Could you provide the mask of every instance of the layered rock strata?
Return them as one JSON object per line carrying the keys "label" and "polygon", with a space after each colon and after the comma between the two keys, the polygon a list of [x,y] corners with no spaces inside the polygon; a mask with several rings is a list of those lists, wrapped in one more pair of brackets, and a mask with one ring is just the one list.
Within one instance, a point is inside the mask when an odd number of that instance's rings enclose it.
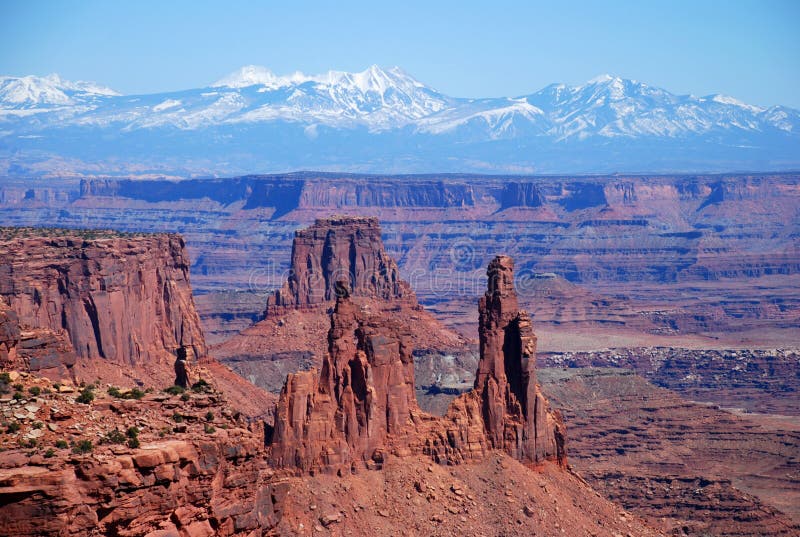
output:
{"label": "layered rock strata", "polygon": [[335,217],[316,220],[314,225],[296,232],[292,245],[291,266],[288,278],[281,288],[268,298],[266,315],[279,313],[282,308],[299,308],[333,302],[336,298],[335,291],[336,283],[341,280],[347,281],[352,295],[386,301],[405,299],[416,304],[416,298],[407,283],[401,279],[397,263],[384,251],[378,219],[367,217]]}
{"label": "layered rock strata", "polygon": [[[80,232],[67,232],[63,237],[45,230],[37,236],[8,237],[0,242],[0,294],[15,312],[21,327],[35,331],[49,331],[52,339],[61,339],[65,353],[72,351],[81,366],[100,359],[114,366],[163,370],[173,377],[177,366],[179,379],[186,377],[186,364],[205,357],[207,353],[198,317],[195,311],[189,281],[189,261],[183,239],[176,235],[124,236],[112,233],[105,235],[95,232],[89,238],[81,237]],[[67,360],[57,360],[57,354],[52,353],[41,360],[31,359],[26,362],[27,369],[66,376],[75,364]],[[20,347],[26,347],[24,335]]]}
{"label": "layered rock strata", "polygon": [[137,235],[106,231],[17,228],[0,228],[0,369],[37,373],[52,379],[93,382],[98,379],[123,386],[162,387],[177,384],[187,387],[202,378],[228,392],[241,411],[253,416],[260,415],[274,402],[273,397],[242,379],[209,356],[194,304],[189,279],[189,262],[183,239],[178,235]]}
{"label": "layered rock strata", "polygon": [[455,399],[444,417],[438,418],[420,411],[415,397],[412,351],[408,328],[368,313],[353,302],[343,281],[335,286],[337,301],[328,336],[328,350],[321,368],[289,375],[280,396],[275,413],[275,427],[272,434],[271,459],[276,466],[295,468],[303,472],[354,470],[361,464],[380,466],[386,455],[426,454],[440,464],[454,464],[483,458],[493,449],[503,450],[516,459],[529,463],[551,460],[566,464],[564,427],[559,415],[553,413],[535,383],[535,338],[526,314],[515,309],[517,305],[513,284],[513,264],[508,257],[498,257],[489,266],[489,289],[481,302],[481,354],[476,389]]}

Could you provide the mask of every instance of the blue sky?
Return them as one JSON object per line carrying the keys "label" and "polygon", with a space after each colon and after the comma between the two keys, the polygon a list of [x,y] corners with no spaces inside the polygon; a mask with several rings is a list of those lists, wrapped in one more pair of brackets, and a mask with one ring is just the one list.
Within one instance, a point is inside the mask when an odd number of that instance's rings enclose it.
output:
{"label": "blue sky", "polygon": [[264,65],[280,75],[299,70],[312,74],[333,69],[359,71],[374,63],[386,67],[398,65],[422,81],[450,95],[468,97],[518,95],[532,92],[552,82],[581,83],[602,72],[635,79],[679,93],[725,93],[754,104],[800,106],[800,1],[795,0],[540,2],[449,2],[322,2],[168,1],[156,2],[1,0],[0,5],[0,73],[12,75],[60,73],[65,79],[98,81],[126,94],[184,89],[206,85],[245,64]]}

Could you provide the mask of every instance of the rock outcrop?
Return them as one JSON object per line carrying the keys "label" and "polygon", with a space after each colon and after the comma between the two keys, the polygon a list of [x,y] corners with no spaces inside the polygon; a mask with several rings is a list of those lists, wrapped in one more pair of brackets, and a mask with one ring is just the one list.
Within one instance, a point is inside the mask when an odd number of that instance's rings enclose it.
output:
{"label": "rock outcrop", "polygon": [[111,367],[135,368],[166,381],[169,376],[188,383],[190,364],[208,356],[198,317],[195,311],[189,281],[189,263],[183,239],[177,235],[148,235],[130,236],[109,232],[90,232],[87,237],[76,231],[40,230],[13,235],[10,231],[0,240],[0,295],[14,312],[21,332],[18,353],[25,363],[25,368],[55,377],[72,375],[75,366],[91,371],[106,362]]}
{"label": "rock outcrop", "polygon": [[379,467],[386,455],[426,454],[439,464],[456,464],[485,457],[493,448],[529,464],[553,459],[561,465],[566,465],[565,432],[560,416],[550,411],[547,401],[536,386],[535,365],[535,340],[528,315],[517,310],[513,284],[513,263],[509,257],[498,257],[489,266],[489,289],[481,302],[481,357],[475,389],[455,400],[444,417],[438,418],[424,413],[418,407],[414,391],[414,372],[409,327],[366,312],[354,304],[343,281],[334,287],[337,298],[336,308],[331,317],[327,351],[321,369],[289,374],[276,407],[270,451],[273,464],[306,472],[355,470],[360,464]]}
{"label": "rock outcrop", "polygon": [[316,220],[314,225],[296,232],[292,245],[291,269],[287,281],[268,300],[265,315],[280,313],[283,308],[300,308],[336,301],[335,286],[338,281],[343,280],[347,282],[351,293],[356,296],[386,301],[405,299],[416,304],[416,298],[407,283],[400,278],[398,266],[385,251],[382,240],[380,226],[377,218],[363,217],[335,217]]}
{"label": "rock outcrop", "polygon": [[531,320],[527,312],[519,310],[517,297],[514,287],[513,260],[506,256],[498,256],[488,266],[488,290],[480,300],[479,313],[480,359],[474,387],[483,400],[482,410],[488,440],[492,447],[505,450],[515,458],[534,462],[555,455],[560,460],[565,456],[564,445],[563,424],[558,416],[547,412],[547,402],[536,384],[536,337],[533,333]]}
{"label": "rock outcrop", "polygon": [[338,297],[328,336],[328,352],[324,359],[321,371],[314,369],[289,375],[276,408],[274,433],[272,445],[272,462],[278,466],[296,467],[304,471],[326,468],[341,468],[359,462],[380,463],[382,451],[388,448],[387,437],[398,437],[399,442],[408,441],[416,432],[414,425],[420,413],[414,393],[413,361],[409,335],[399,323],[374,318],[368,319],[351,300],[345,282],[340,282],[334,287]]}
{"label": "rock outcrop", "polygon": [[162,387],[178,384],[187,387],[202,378],[225,390],[241,411],[252,416],[262,415],[275,398],[236,375],[209,356],[194,304],[189,279],[189,262],[183,239],[178,235],[129,234],[107,231],[18,228],[0,228],[0,369],[35,373],[52,379],[93,382],[99,380],[125,386]]}
{"label": "rock outcrop", "polygon": [[258,385],[275,392],[279,391],[287,373],[311,367],[322,368],[324,356],[328,353],[326,334],[330,325],[329,314],[337,299],[337,282],[344,282],[355,308],[377,316],[382,313],[401,324],[415,327],[408,334],[414,348],[445,353],[463,349],[468,344],[464,338],[447,329],[434,317],[420,306],[410,285],[401,278],[397,264],[384,249],[379,222],[376,218],[341,216],[317,220],[311,227],[296,232],[292,247],[292,266],[284,284],[268,297],[264,319],[212,349],[213,353],[224,363]]}
{"label": "rock outcrop", "polygon": [[15,312],[9,308],[4,299],[0,298],[0,368],[19,368],[20,365],[18,361],[17,348],[20,338],[19,322]]}
{"label": "rock outcrop", "polygon": [[158,392],[138,395],[136,399],[124,398],[126,390],[114,393],[96,388],[92,402],[76,400],[80,387],[64,382],[57,386],[48,379],[21,372],[9,372],[27,396],[19,402],[7,397],[0,399],[0,418],[16,424],[13,431],[0,435],[0,534],[7,536],[85,536],[89,535],[202,537],[259,534],[278,524],[289,485],[265,464],[263,430],[259,421],[248,424],[237,412],[232,411],[224,394],[206,388],[173,395]]}

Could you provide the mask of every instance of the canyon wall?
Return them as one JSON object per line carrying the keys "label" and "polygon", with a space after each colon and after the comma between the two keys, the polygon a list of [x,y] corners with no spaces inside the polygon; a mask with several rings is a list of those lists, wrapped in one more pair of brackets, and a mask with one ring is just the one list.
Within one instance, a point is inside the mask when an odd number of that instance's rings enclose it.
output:
{"label": "canyon wall", "polygon": [[106,231],[18,228],[0,228],[0,369],[30,372],[57,380],[94,382],[98,380],[119,386],[162,387],[178,384],[187,387],[201,378],[226,391],[238,410],[250,416],[259,416],[269,413],[274,397],[246,381],[209,356],[199,318],[196,312],[189,277],[189,260],[183,239],[175,234],[130,234]]}
{"label": "canyon wall", "polygon": [[[769,344],[798,326],[800,262],[797,237],[800,178],[797,174],[567,177],[477,176],[361,176],[309,173],[186,181],[88,179],[70,186],[0,185],[0,223],[19,225],[61,225],[69,227],[107,227],[138,231],[178,231],[184,234],[193,260],[193,280],[211,341],[217,342],[248,326],[264,309],[246,298],[232,303],[231,295],[217,291],[248,290],[265,293],[283,285],[292,261],[289,248],[296,230],[317,219],[343,213],[380,218],[387,252],[396,259],[401,274],[422,301],[476,338],[470,304],[461,301],[480,294],[484,268],[498,248],[513,256],[530,286],[519,285],[520,300],[536,318],[540,332],[568,327],[662,335],[712,333],[717,337],[742,331]],[[578,291],[559,295],[534,284],[543,273]]]}
{"label": "canyon wall", "polygon": [[37,232],[25,237],[25,231],[4,230],[0,246],[0,295],[15,313],[23,334],[20,347],[26,348],[26,330],[59,338],[67,353],[75,356],[61,361],[55,352],[26,360],[24,369],[64,376],[76,365],[91,370],[96,364],[107,363],[109,369],[121,367],[164,377],[175,377],[176,363],[181,361],[192,363],[207,356],[207,352],[198,316],[195,312],[189,278],[189,262],[182,237],[175,235],[152,235],[126,236],[113,233],[91,232],[84,236],[79,232]]}

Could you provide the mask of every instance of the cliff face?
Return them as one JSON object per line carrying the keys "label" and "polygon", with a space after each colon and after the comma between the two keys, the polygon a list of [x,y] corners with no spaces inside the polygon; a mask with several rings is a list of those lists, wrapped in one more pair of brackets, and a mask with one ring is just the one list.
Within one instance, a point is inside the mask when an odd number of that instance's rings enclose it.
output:
{"label": "cliff face", "polygon": [[270,458],[276,466],[296,468],[304,472],[324,470],[346,472],[362,464],[379,467],[387,455],[426,454],[439,464],[452,464],[481,459],[494,449],[502,450],[519,460],[530,464],[550,459],[566,465],[565,432],[560,416],[551,412],[535,381],[535,340],[527,314],[517,311],[513,283],[513,262],[507,257],[497,257],[489,267],[489,289],[481,304],[481,357],[475,390],[454,400],[445,417],[439,418],[421,412],[415,398],[413,363],[408,333],[414,326],[403,328],[395,322],[367,314],[353,303],[343,281],[336,286],[337,301],[328,336],[328,350],[320,371],[314,370],[288,375],[276,408]]}
{"label": "cliff face", "polygon": [[[189,263],[182,238],[176,235],[161,235],[130,237],[118,236],[83,238],[74,232],[66,232],[65,236],[49,236],[43,235],[0,240],[0,295],[15,313],[21,330],[21,348],[49,347],[44,339],[53,339],[51,348],[60,349],[65,356],[49,350],[24,360],[27,369],[55,375],[68,375],[75,364],[91,369],[93,362],[128,368],[139,368],[158,377],[174,376],[177,362],[191,363],[206,356],[206,348],[189,285]],[[26,330],[40,335],[26,340]],[[72,353],[78,360],[67,358]]]}
{"label": "cliff face", "polygon": [[307,307],[335,300],[335,283],[340,280],[346,280],[353,295],[387,301],[399,299],[416,300],[408,284],[400,278],[398,266],[384,250],[379,222],[376,218],[356,217],[338,217],[317,220],[313,226],[296,232],[292,245],[291,268],[287,282],[268,299],[266,315],[275,314],[280,308]]}
{"label": "cliff face", "polygon": [[251,416],[260,416],[274,401],[273,396],[247,382],[209,356],[194,304],[189,279],[189,262],[183,239],[177,235],[134,235],[103,231],[20,228],[0,228],[0,369],[37,373],[55,380],[64,379],[107,382],[123,386],[165,387],[176,383],[186,386],[202,378],[225,390],[239,411]]}

